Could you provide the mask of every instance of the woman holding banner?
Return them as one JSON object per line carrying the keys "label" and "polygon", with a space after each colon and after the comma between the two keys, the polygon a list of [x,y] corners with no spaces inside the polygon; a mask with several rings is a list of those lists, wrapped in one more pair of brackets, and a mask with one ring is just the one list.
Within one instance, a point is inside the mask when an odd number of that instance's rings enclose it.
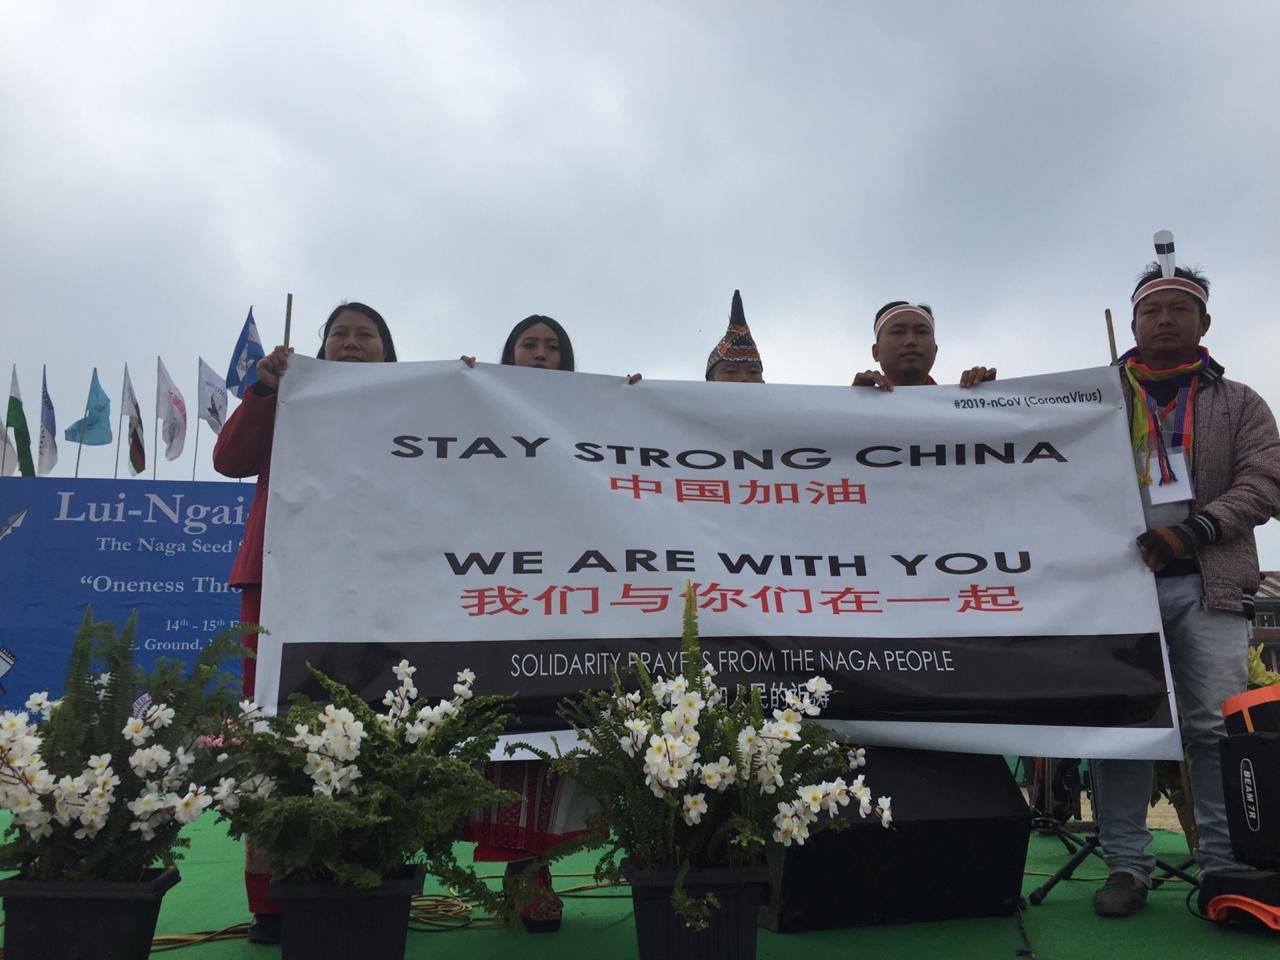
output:
{"label": "woman holding banner", "polygon": [[[591,801],[580,794],[574,781],[549,775],[547,764],[536,760],[505,760],[488,763],[485,775],[497,786],[520,794],[522,800],[508,805],[493,805],[477,810],[463,831],[463,839],[475,841],[475,861],[507,862],[503,880],[504,892],[509,903],[516,908],[523,926],[531,932],[550,932],[560,929],[563,902],[553,892],[550,873],[546,866],[535,868],[536,859],[564,839],[586,832],[584,818],[593,807]],[[511,331],[504,346],[501,361],[505,365],[568,371],[576,369],[571,340],[562,326],[551,317],[532,315],[519,322]]]}
{"label": "woman holding banner", "polygon": [[[260,619],[263,542],[278,385],[287,367],[291,347],[279,346],[256,363],[256,379],[246,390],[242,401],[220,431],[213,452],[214,469],[225,476],[238,478],[257,476],[257,483],[242,542],[228,577],[229,585],[241,590],[240,621],[256,624]],[[397,356],[389,328],[379,313],[363,303],[351,302],[337,306],[323,325],[317,358],[340,362],[395,362]],[[258,867],[251,843],[245,842],[245,883],[250,910],[256,915],[247,935],[252,942],[275,943],[280,939],[279,906],[267,896],[269,876]],[[244,657],[242,671],[242,686],[245,696],[253,700],[256,670],[253,656]],[[242,634],[242,644],[256,655],[257,633]]]}

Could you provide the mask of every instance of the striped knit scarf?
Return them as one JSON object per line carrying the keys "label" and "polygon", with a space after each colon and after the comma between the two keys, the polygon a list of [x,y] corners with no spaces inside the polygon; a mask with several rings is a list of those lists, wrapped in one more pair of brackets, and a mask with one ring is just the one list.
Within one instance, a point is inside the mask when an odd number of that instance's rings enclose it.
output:
{"label": "striped knit scarf", "polygon": [[[1131,435],[1136,462],[1142,465],[1138,473],[1139,483],[1145,486],[1152,483],[1150,464],[1153,452],[1157,460],[1161,485],[1176,481],[1167,454],[1168,448],[1183,449],[1189,470],[1192,464],[1195,392],[1200,373],[1209,361],[1208,351],[1201,347],[1195,361],[1167,369],[1155,370],[1140,362],[1135,347],[1120,358],[1120,364],[1133,391]],[[1162,407],[1144,388],[1143,383],[1176,383],[1176,396]],[[1162,416],[1172,414],[1171,421],[1162,427]]]}

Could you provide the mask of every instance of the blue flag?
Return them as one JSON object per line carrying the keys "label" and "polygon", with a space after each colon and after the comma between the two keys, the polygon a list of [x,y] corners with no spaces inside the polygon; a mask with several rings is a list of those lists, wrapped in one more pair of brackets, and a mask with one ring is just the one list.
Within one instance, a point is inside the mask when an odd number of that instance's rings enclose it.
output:
{"label": "blue flag", "polygon": [[237,397],[243,398],[244,392],[257,378],[256,367],[257,361],[265,355],[252,312],[250,307],[244,326],[234,349],[226,379],[226,388],[234,390]]}
{"label": "blue flag", "polygon": [[97,369],[94,368],[85,409],[85,416],[65,429],[64,436],[67,441],[91,445],[107,445],[113,440],[109,399],[99,382]]}

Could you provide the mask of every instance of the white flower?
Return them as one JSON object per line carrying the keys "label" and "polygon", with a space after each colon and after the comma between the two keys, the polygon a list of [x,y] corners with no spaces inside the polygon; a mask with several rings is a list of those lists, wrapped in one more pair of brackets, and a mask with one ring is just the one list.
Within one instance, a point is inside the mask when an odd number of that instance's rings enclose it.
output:
{"label": "white flower", "polygon": [[872,811],[871,790],[865,785],[865,776],[859,775],[849,787],[851,794],[859,801],[859,812],[861,817],[866,818]]}
{"label": "white flower", "polygon": [[34,840],[40,840],[53,834],[52,817],[48,812],[41,810],[23,819],[22,826],[27,832],[29,837]]}
{"label": "white flower", "polygon": [[794,809],[791,804],[779,802],[776,807],[778,811],[774,818],[775,831],[772,838],[784,846],[790,846],[794,839],[797,826],[797,822]]}
{"label": "white flower", "polygon": [[830,809],[833,814],[836,806],[847,806],[850,802],[851,797],[848,786],[842,778],[837,778],[831,785],[830,797],[831,803]]}
{"label": "white flower", "polygon": [[130,717],[122,731],[122,735],[125,739],[129,740],[136,746],[141,746],[152,733],[152,728],[148,726],[141,717]]}
{"label": "white flower", "polygon": [[111,759],[111,754],[103,754],[101,755],[91,755],[88,760],[87,767],[93,771],[100,772],[109,766]]}
{"label": "white flower", "polygon": [[259,704],[250,699],[240,700],[239,707],[242,720],[254,719],[258,714],[260,710]]}
{"label": "white flower", "polygon": [[629,732],[631,739],[635,740],[639,746],[650,733],[650,723],[642,718],[634,717],[624,721],[624,726]]}
{"label": "white flower", "polygon": [[412,677],[417,671],[416,667],[410,665],[407,659],[402,659],[397,665],[392,668],[394,674],[399,680],[404,681]]}
{"label": "white flower", "polygon": [[464,700],[469,699],[473,696],[473,692],[470,686],[462,683],[455,683],[453,686],[453,692],[455,696]]}
{"label": "white flower", "polygon": [[233,812],[238,808],[240,800],[235,780],[229,777],[225,777],[220,779],[213,792],[213,799],[218,810],[229,813]]}
{"label": "white flower", "polygon": [[17,713],[10,711],[5,711],[0,717],[0,734],[6,739],[16,736],[25,735],[27,726],[28,716],[25,712]]}
{"label": "white flower", "polygon": [[627,731],[627,735],[620,738],[620,746],[628,757],[634,757],[638,748],[642,746],[650,731],[650,724],[642,718],[634,717],[624,721],[624,726]]}
{"label": "white flower", "polygon": [[831,684],[824,678],[820,676],[815,676],[807,681],[805,685],[808,692],[815,697],[821,698],[830,694],[833,688]]}
{"label": "white flower", "polygon": [[706,703],[701,693],[695,690],[687,690],[679,699],[677,705],[683,711],[696,717]]}
{"label": "white flower", "polygon": [[153,708],[147,715],[147,719],[153,729],[158,730],[171,725],[175,715],[174,709],[162,703]]}
{"label": "white flower", "polygon": [[703,814],[707,811],[707,806],[704,793],[699,793],[692,795],[684,795],[682,805],[682,816],[686,824],[695,825],[699,823]]}
{"label": "white flower", "polygon": [[890,807],[891,803],[891,798],[886,796],[878,798],[878,807],[882,825],[887,828],[892,824],[892,815]]}
{"label": "white flower", "polygon": [[202,788],[193,783],[189,787],[187,794],[180,798],[171,793],[166,799],[173,808],[174,819],[181,823],[188,823],[197,819],[212,802],[212,797]]}
{"label": "white flower", "polygon": [[822,784],[814,784],[801,787],[799,791],[800,801],[813,813],[819,812],[822,808],[827,793]]}
{"label": "white flower", "polygon": [[457,673],[457,680],[461,683],[465,684],[469,686],[473,685],[476,679],[474,672],[465,668]]}
{"label": "white flower", "polygon": [[162,806],[162,799],[156,793],[147,793],[142,795],[137,799],[128,803],[127,808],[134,814],[135,818],[141,820],[152,814]]}
{"label": "white flower", "polygon": [[773,794],[777,788],[783,785],[782,769],[774,757],[763,757],[757,773],[757,781],[762,793],[767,794]]}
{"label": "white flower", "polygon": [[718,789],[722,791],[737,782],[737,770],[728,757],[722,755],[718,762],[714,765],[718,771],[721,779]]}
{"label": "white flower", "polygon": [[810,835],[808,820],[798,817],[794,821],[794,827],[793,840],[798,845],[803,845]]}
{"label": "white flower", "polygon": [[53,706],[49,699],[47,691],[43,691],[30,694],[24,705],[27,710],[40,713],[44,719],[48,719]]}
{"label": "white flower", "polygon": [[162,767],[167,767],[171,758],[166,748],[159,744],[153,744],[152,746],[136,750],[129,756],[129,764],[135,775],[142,777],[146,774],[158,772]]}
{"label": "white flower", "polygon": [[[55,783],[52,774],[42,766],[32,766],[24,767],[22,774],[23,778],[35,794],[44,796],[53,792]],[[120,782],[115,777],[115,783]]]}
{"label": "white flower", "polygon": [[761,729],[760,736],[764,738],[787,742],[794,742],[800,739],[798,723],[777,721],[766,723]]}
{"label": "white flower", "polygon": [[354,719],[352,712],[346,708],[339,708],[332,704],[327,704],[320,716],[326,728],[330,729],[351,723]]}
{"label": "white flower", "polygon": [[246,798],[255,799],[267,799],[274,789],[275,783],[270,777],[261,774],[245,781],[241,784],[241,788]]}
{"label": "white flower", "polygon": [[854,748],[849,750],[848,755],[849,765],[850,769],[856,769],[866,765],[866,748]]}

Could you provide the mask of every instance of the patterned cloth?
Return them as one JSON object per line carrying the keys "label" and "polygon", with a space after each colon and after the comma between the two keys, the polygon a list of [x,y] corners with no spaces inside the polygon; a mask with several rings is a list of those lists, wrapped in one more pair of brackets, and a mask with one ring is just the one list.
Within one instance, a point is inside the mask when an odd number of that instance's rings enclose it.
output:
{"label": "patterned cloth", "polygon": [[539,760],[505,760],[486,764],[485,776],[491,783],[521,795],[521,801],[505,805],[492,804],[476,811],[471,821],[464,827],[462,839],[476,842],[475,857],[476,861],[507,861],[527,859],[541,854],[563,840],[586,832],[585,817],[597,808],[595,802],[583,794],[576,782],[556,775],[548,776],[548,764]]}
{"label": "patterned cloth", "polygon": [[1192,468],[1195,393],[1201,372],[1210,366],[1211,361],[1207,350],[1200,348],[1197,360],[1168,369],[1155,370],[1141,362],[1135,347],[1124,354],[1118,361],[1133,391],[1135,401],[1132,405],[1131,437],[1137,463],[1139,482],[1145,486],[1152,483],[1150,463],[1153,452],[1157,460],[1162,484],[1176,481],[1167,454],[1170,448],[1186,451],[1188,468]]}
{"label": "patterned cloth", "polygon": [[739,291],[735,290],[733,296],[730,316],[726,333],[709,355],[706,370],[706,379],[710,380],[712,370],[719,361],[726,361],[736,363],[755,363],[762,364],[761,356],[748,327]]}

